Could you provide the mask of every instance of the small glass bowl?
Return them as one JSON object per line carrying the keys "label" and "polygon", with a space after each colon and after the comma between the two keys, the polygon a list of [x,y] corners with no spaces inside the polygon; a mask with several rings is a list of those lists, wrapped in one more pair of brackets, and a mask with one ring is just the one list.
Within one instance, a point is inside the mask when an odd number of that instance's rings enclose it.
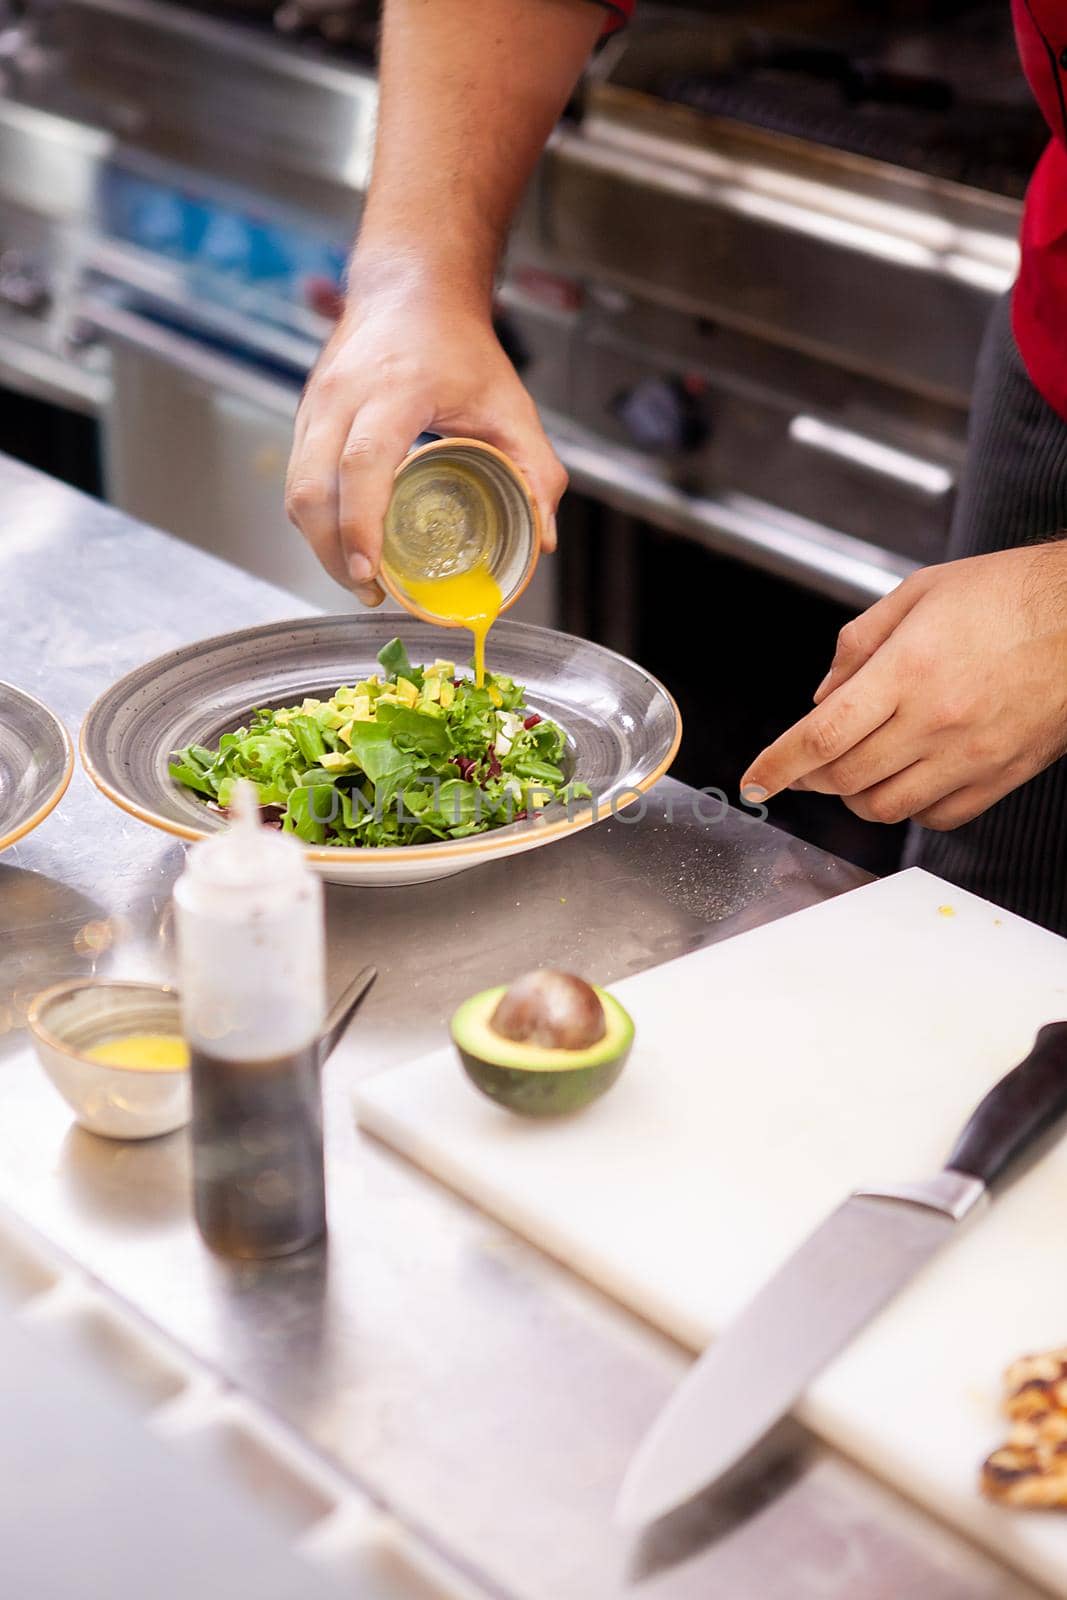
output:
{"label": "small glass bowl", "polygon": [[83,1127],[94,1133],[117,1139],[151,1139],[186,1125],[192,1112],[189,1068],[149,1069],[111,1066],[88,1058],[85,1052],[93,1047],[128,1035],[154,1033],[181,1034],[178,993],[165,986],[122,980],[78,979],[54,985],[38,994],[29,1008],[28,1022],[41,1066]]}
{"label": "small glass bowl", "polygon": [[395,600],[420,619],[448,627],[464,626],[458,619],[441,617],[425,609],[408,591],[405,580],[446,577],[484,563],[497,582],[501,595],[501,612],[511,608],[529,584],[540,554],[541,532],[539,512],[520,469],[502,451],[481,441],[449,436],[412,450],[395,472],[393,496],[386,514],[381,574],[383,584]]}

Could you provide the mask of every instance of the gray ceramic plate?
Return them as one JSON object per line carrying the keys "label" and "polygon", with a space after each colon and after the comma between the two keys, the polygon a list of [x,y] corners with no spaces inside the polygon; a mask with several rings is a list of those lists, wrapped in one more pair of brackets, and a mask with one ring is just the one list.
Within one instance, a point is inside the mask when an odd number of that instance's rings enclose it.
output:
{"label": "gray ceramic plate", "polygon": [[[289,705],[308,695],[323,697],[377,669],[376,653],[399,630],[414,662],[466,656],[465,635],[395,614],[317,617],[270,624],[202,641],[159,658],[127,675],[95,701],[81,728],[81,754],[89,775],[115,803],[146,822],[184,838],[196,839],[222,826],[222,819],[168,776],[169,753],[192,742],[214,747],[220,735],[241,725],[256,707]],[[567,810],[555,806],[533,819],[464,840],[395,848],[307,848],[307,857],[328,881],[365,884],[399,884],[441,877],[501,856],[537,847],[598,820],[648,788],[668,769],[680,741],[681,722],[673,699],[658,681],[622,656],[575,637],[503,619],[491,630],[490,665],[526,685],[530,707],[560,723],[567,733],[569,777],[588,784],[596,800]]]}
{"label": "gray ceramic plate", "polygon": [[0,850],[6,849],[38,825],[58,803],[67,788],[73,769],[73,750],[65,728],[43,703],[9,684],[0,682]]}

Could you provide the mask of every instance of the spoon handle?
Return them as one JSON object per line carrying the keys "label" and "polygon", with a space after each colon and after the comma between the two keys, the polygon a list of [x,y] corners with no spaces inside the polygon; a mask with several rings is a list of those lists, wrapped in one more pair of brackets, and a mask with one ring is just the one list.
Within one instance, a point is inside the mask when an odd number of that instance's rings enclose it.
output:
{"label": "spoon handle", "polygon": [[319,1040],[319,1052],[320,1064],[326,1061],[337,1044],[353,1014],[377,977],[377,968],[368,966],[359,971],[345,987],[328,1012],[322,1033]]}

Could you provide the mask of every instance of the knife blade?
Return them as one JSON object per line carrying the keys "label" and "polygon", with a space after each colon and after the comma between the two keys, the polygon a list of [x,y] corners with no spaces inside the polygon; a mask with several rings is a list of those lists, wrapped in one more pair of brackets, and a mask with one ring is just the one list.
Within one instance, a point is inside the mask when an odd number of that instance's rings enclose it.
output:
{"label": "knife blade", "polygon": [[854,1192],[800,1246],[690,1371],[657,1419],[633,1459],[618,1497],[616,1519],[626,1525],[644,1525],[666,1514],[718,1480],[790,1410],[812,1380],[982,1206],[995,1186],[1013,1174],[1067,1115],[1067,1021],[1042,1027],[1028,1057],[995,1085],[972,1114],[941,1172],[924,1182]]}

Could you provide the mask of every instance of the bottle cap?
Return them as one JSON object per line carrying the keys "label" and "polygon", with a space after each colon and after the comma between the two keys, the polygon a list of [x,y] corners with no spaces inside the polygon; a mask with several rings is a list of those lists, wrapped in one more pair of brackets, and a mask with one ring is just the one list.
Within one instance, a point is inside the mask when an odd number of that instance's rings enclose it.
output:
{"label": "bottle cap", "polygon": [[541,534],[539,514],[522,473],[505,454],[484,442],[461,438],[443,438],[414,450],[396,471],[392,498],[386,511],[381,576],[386,588],[410,613],[432,622],[446,620],[432,614],[407,590],[407,583],[449,577],[484,565],[500,587],[503,611],[517,600],[531,579],[540,552]]}
{"label": "bottle cap", "polygon": [[240,779],[236,784],[230,805],[231,824],[226,829],[195,845],[189,853],[187,869],[196,887],[243,888],[275,886],[302,881],[307,871],[300,845],[294,837],[264,826],[260,819],[257,790],[248,779]]}

